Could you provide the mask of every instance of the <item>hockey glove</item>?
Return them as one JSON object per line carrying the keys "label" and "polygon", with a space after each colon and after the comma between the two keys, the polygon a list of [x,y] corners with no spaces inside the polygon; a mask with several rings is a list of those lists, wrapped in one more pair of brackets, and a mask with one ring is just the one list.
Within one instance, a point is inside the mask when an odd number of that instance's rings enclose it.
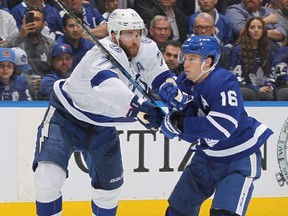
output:
{"label": "hockey glove", "polygon": [[187,105],[188,99],[188,95],[185,93],[180,91],[174,79],[172,78],[168,78],[165,82],[165,83],[161,85],[159,91],[159,95],[161,99],[169,109],[181,111],[185,109]]}
{"label": "hockey glove", "polygon": [[176,111],[170,111],[165,117],[162,123],[161,128],[162,133],[169,139],[172,139],[182,133],[183,130],[184,114],[180,112]]}
{"label": "hockey glove", "polygon": [[130,106],[131,104],[132,111],[131,109],[131,113],[129,116],[137,117],[138,121],[144,126],[148,129],[155,130],[156,132],[161,125],[161,123],[164,117],[162,111],[161,113],[161,109],[155,105],[146,101],[142,102],[142,104],[138,97],[136,94],[132,100]]}

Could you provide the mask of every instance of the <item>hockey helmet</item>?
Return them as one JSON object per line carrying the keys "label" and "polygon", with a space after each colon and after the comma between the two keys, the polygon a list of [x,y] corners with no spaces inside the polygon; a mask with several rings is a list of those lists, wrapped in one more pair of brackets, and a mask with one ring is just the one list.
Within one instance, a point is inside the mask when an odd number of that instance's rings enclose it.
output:
{"label": "hockey helmet", "polygon": [[185,54],[196,54],[201,56],[204,61],[206,60],[208,56],[213,56],[213,65],[217,64],[220,57],[220,46],[216,38],[212,36],[197,36],[193,35],[184,42],[182,46],[182,53]]}
{"label": "hockey helmet", "polygon": [[140,16],[135,10],[129,8],[127,9],[117,9],[112,12],[111,13],[108,19],[108,30],[110,38],[111,36],[111,31],[115,32],[117,40],[119,40],[120,36],[120,32],[123,30],[138,30],[136,29],[144,30],[145,28],[143,20]]}

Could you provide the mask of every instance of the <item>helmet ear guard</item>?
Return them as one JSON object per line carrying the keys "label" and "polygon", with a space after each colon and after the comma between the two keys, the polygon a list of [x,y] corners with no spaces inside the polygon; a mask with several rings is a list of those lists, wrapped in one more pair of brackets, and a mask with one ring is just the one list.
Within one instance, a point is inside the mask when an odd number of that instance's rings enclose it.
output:
{"label": "helmet ear guard", "polygon": [[108,29],[109,35],[112,39],[111,33],[114,32],[116,36],[117,41],[119,40],[121,31],[126,30],[135,30],[140,29],[138,30],[143,30],[142,33],[146,33],[144,24],[143,20],[140,16],[135,10],[129,8],[127,9],[117,9],[113,11],[110,15],[108,19]]}

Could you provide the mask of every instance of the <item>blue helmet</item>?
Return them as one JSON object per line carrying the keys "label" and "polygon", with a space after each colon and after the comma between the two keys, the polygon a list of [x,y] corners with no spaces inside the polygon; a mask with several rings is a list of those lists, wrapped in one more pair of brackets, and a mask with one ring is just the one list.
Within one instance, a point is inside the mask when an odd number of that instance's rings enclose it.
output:
{"label": "blue helmet", "polygon": [[197,36],[193,35],[185,41],[182,46],[182,53],[185,54],[196,54],[201,56],[204,61],[206,60],[208,56],[214,56],[213,65],[216,65],[220,57],[220,46],[216,38],[212,36]]}

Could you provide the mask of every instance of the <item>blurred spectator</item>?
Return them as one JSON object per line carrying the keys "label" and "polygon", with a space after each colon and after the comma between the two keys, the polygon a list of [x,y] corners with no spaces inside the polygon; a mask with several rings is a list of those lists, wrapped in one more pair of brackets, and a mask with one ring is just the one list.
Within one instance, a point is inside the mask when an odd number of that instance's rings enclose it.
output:
{"label": "blurred spectator", "polygon": [[[276,16],[277,14],[277,19],[286,29],[286,33],[288,32],[288,0],[280,0],[280,8],[276,10],[275,9]],[[286,34],[286,38],[287,36],[288,35]]]}
{"label": "blurred spectator", "polygon": [[55,44],[52,49],[50,62],[51,62],[52,67],[52,71],[44,76],[41,81],[40,90],[42,97],[48,100],[53,90],[53,86],[55,82],[56,81],[60,79],[65,79],[69,77],[72,71],[73,54],[71,46],[67,44],[61,43],[55,43]]}
{"label": "blurred spectator", "polygon": [[286,47],[280,47],[273,56],[273,61],[272,65],[273,69],[276,79],[276,87],[279,87],[284,85],[288,85],[288,46],[284,46]]}
{"label": "blurred spectator", "polygon": [[[195,17],[193,28],[193,32],[195,35],[210,36],[214,36],[219,41],[218,37],[215,34],[216,31],[213,17],[209,14],[204,12],[199,14]],[[229,70],[230,66],[229,57],[229,51],[230,49],[222,45],[220,46],[221,50],[221,53],[218,65],[228,70]]]}
{"label": "blurred spectator", "polygon": [[280,47],[275,54],[273,58],[273,62],[272,65],[275,72],[276,78],[276,86],[277,88],[275,90],[275,99],[279,101],[288,101],[288,46],[284,46],[286,47]]}
{"label": "blurred spectator", "polygon": [[235,38],[237,38],[242,30],[244,29],[244,26],[247,20],[251,17],[259,17],[263,19],[268,29],[268,37],[269,39],[277,42],[282,40],[286,37],[287,33],[287,32],[284,26],[278,21],[277,22],[277,17],[273,9],[266,7],[260,6],[261,0],[241,0],[243,1],[239,4],[233,5],[228,8],[227,7],[226,14],[225,14],[233,24],[233,33]]}
{"label": "blurred spectator", "polygon": [[267,7],[269,7],[275,10],[279,8],[280,8],[280,1],[282,0],[262,0],[261,5]]}
{"label": "blurred spectator", "polygon": [[232,24],[225,15],[218,13],[217,9],[215,8],[215,4],[216,4],[218,0],[198,0],[198,4],[200,8],[200,10],[188,17],[188,34],[190,35],[192,34],[195,17],[202,12],[204,12],[210,14],[213,18],[214,19],[215,33],[220,41],[221,46],[222,45],[230,45],[230,48],[233,42],[232,25]]}
{"label": "blurred spectator", "polygon": [[3,101],[22,101],[31,100],[29,93],[28,86],[24,78],[20,76],[15,74],[15,55],[14,51],[8,48],[0,48],[0,100]]}
{"label": "blurred spectator", "polygon": [[151,23],[149,29],[149,37],[154,41],[155,41],[159,49],[162,51],[163,45],[167,40],[172,39],[173,36],[171,27],[170,22],[169,22],[167,17],[162,15],[156,15],[151,21]]}
{"label": "blurred spectator", "polygon": [[7,1],[7,5],[10,12],[11,11],[13,7],[14,7],[19,4],[23,2],[22,0],[5,0]]}
{"label": "blurred spectator", "polygon": [[106,9],[105,10],[105,5],[104,1],[106,0],[89,0],[90,4],[95,8],[99,10],[100,14],[103,14],[104,13]]}
{"label": "blurred spectator", "polygon": [[187,37],[187,22],[185,14],[174,6],[175,0],[159,0],[157,5],[149,10],[145,10],[141,15],[148,29],[151,21],[156,15],[162,15],[167,17],[172,29],[173,35],[173,40],[177,40],[181,42],[181,43],[184,42]]}
{"label": "blurred spectator", "polygon": [[45,24],[44,23],[42,10],[36,8],[32,8],[26,12],[34,12],[34,22],[25,23],[25,15],[23,20],[23,24],[19,33],[14,34],[1,45],[4,47],[19,47],[23,49],[27,54],[29,63],[33,69],[34,72],[39,75],[42,76],[51,70],[50,64],[48,59],[50,55],[51,49],[55,41],[41,33],[41,32]]}
{"label": "blurred spectator", "polygon": [[225,14],[226,9],[230,6],[232,5],[241,3],[242,0],[218,0],[216,5],[215,6],[215,7],[218,11],[219,13],[224,14]]}
{"label": "blurred spectator", "polygon": [[39,95],[39,92],[41,76],[37,75],[34,73],[32,68],[28,62],[28,58],[26,52],[22,49],[18,47],[12,47],[11,50],[13,50],[15,53],[15,63],[17,67],[16,68],[16,74],[19,75],[25,79],[28,85],[29,89],[29,93],[32,98],[32,100],[38,100],[39,98],[38,93]]}
{"label": "blurred spectator", "polygon": [[181,51],[182,44],[178,41],[173,40],[169,40],[165,42],[163,48],[163,57],[167,65],[172,72],[177,76],[180,74],[183,69],[183,65],[181,64],[179,64],[179,55]]}
{"label": "blurred spectator", "polygon": [[[158,0],[134,0],[134,6],[132,6],[141,17],[144,11],[149,10],[152,8],[156,7],[158,3],[157,4]],[[187,0],[179,0],[175,1],[175,8],[179,9],[181,11],[186,15],[184,16],[188,16],[194,13],[195,11],[195,1]]]}
{"label": "blurred spectator", "polygon": [[[87,5],[87,4],[82,5],[82,0],[63,0],[63,1],[70,10],[74,12],[81,13],[82,13],[84,23],[89,27],[91,32],[96,38],[100,39],[106,37],[108,34],[108,30],[106,21],[97,9],[92,7],[91,5]],[[87,39],[91,40],[90,36],[83,32],[83,36]],[[63,18],[64,12],[65,11],[61,11],[60,14]]]}
{"label": "blurred spectator", "polygon": [[13,16],[7,12],[1,9],[0,10],[0,27],[1,25],[0,32],[0,44],[2,44],[2,41],[6,39],[13,34],[18,32],[17,25],[16,27],[16,22]]}
{"label": "blurred spectator", "polygon": [[176,0],[175,3],[176,8],[177,8],[182,11],[185,15],[185,16],[189,16],[194,13],[195,13],[196,3],[197,5],[196,0]]}
{"label": "blurred spectator", "polygon": [[41,97],[38,95],[40,86],[41,77],[47,73],[51,70],[50,63],[48,59],[50,55],[51,49],[55,41],[41,33],[44,26],[44,22],[42,10],[35,8],[31,8],[27,12],[34,12],[34,22],[25,23],[25,15],[23,20],[23,24],[19,33],[14,34],[1,45],[7,47],[19,47],[27,52],[28,61],[31,66],[33,70],[24,74],[28,74],[25,77],[33,94],[31,94],[34,100],[41,100]]}
{"label": "blurred spectator", "polygon": [[9,12],[12,14],[16,21],[18,29],[20,30],[22,26],[23,20],[24,15],[28,7],[29,8],[39,8],[43,11],[45,23],[45,26],[42,31],[43,34],[52,38],[52,39],[56,39],[56,35],[61,35],[62,27],[61,18],[57,9],[48,4],[46,4],[41,0],[27,0],[17,5]]}
{"label": "blurred spectator", "polygon": [[105,6],[106,10],[104,14],[103,12],[102,16],[104,17],[104,19],[108,20],[108,18],[111,12],[116,9],[118,8],[118,0],[105,0]]}
{"label": "blurred spectator", "polygon": [[8,7],[7,0],[0,0],[0,9],[1,9],[9,13],[9,8]]}
{"label": "blurred spectator", "polygon": [[272,72],[272,52],[269,46],[269,42],[268,33],[264,20],[258,17],[253,17],[248,19],[240,36],[231,52],[231,70],[237,77],[241,87],[246,87],[253,88],[257,92],[258,96],[257,100],[274,100],[273,91],[274,87],[272,78],[274,78]]}
{"label": "blurred spectator", "polygon": [[[81,60],[88,50],[89,50],[95,45],[92,42],[82,37],[83,30],[82,30],[81,26],[78,25],[73,18],[71,18],[68,14],[64,14],[63,19],[62,17],[63,29],[64,35],[59,37],[55,42],[68,44],[72,47],[73,57],[73,64],[72,68],[74,69]],[[82,13],[74,13],[77,18],[78,18],[79,22],[83,23],[83,17]]]}

